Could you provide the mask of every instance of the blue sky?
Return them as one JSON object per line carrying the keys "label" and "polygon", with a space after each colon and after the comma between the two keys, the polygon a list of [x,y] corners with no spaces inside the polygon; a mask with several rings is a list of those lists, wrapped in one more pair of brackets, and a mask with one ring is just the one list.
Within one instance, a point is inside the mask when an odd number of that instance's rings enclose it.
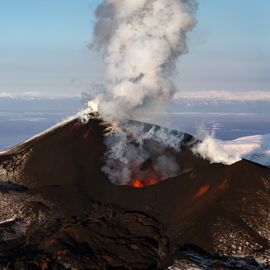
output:
{"label": "blue sky", "polygon": [[[100,0],[0,0],[0,92],[7,92],[15,95],[27,92],[37,92],[43,95],[80,95],[81,92],[90,90],[93,83],[102,83],[102,61],[99,55],[87,48],[90,41],[95,20],[94,11]],[[270,91],[270,19],[269,15],[270,7],[270,0],[200,0],[197,14],[198,26],[189,36],[189,44],[190,52],[179,60],[179,75],[176,80],[177,86],[181,91],[200,91],[213,90],[236,91],[251,91],[255,90]]]}

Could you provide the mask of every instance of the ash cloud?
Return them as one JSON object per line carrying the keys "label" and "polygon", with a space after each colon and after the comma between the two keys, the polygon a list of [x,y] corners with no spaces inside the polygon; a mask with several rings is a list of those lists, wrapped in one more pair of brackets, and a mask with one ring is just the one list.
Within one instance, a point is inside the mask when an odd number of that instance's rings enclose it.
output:
{"label": "ash cloud", "polygon": [[[105,70],[104,79],[104,92],[97,95],[88,102],[87,112],[97,111],[105,121],[114,122],[117,128],[114,135],[106,141],[109,148],[107,155],[108,162],[104,170],[114,182],[124,183],[130,179],[131,168],[130,163],[140,167],[151,154],[145,148],[144,144],[146,135],[162,142],[164,146],[173,142],[173,148],[177,151],[179,144],[179,137],[154,132],[146,134],[140,130],[135,131],[128,128],[128,121],[135,118],[136,112],[141,111],[145,108],[157,109],[163,104],[172,99],[176,91],[173,78],[176,73],[176,61],[178,57],[188,52],[187,43],[187,33],[193,29],[196,23],[193,12],[198,8],[195,0],[106,0],[96,10],[97,21],[94,32],[94,39],[90,47],[100,49],[104,55]],[[157,164],[169,163],[169,157],[157,159]],[[176,172],[175,166],[172,166],[172,173]],[[132,143],[135,139],[136,144]]]}

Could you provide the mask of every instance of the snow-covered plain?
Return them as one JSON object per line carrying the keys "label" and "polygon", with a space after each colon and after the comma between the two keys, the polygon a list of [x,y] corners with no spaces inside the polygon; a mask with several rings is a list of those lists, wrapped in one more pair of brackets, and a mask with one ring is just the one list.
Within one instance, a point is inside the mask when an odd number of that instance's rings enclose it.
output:
{"label": "snow-covered plain", "polygon": [[228,141],[221,141],[221,143],[224,149],[225,150],[229,152],[236,152],[240,154],[241,158],[249,160],[260,164],[266,166],[270,167],[270,134],[266,134],[264,135],[257,135],[251,136],[241,137],[237,139]]}

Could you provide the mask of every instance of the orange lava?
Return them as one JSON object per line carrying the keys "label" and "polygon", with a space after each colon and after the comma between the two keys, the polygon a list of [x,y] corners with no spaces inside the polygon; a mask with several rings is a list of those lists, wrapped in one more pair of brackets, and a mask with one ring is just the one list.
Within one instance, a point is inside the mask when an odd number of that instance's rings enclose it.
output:
{"label": "orange lava", "polygon": [[196,194],[194,195],[193,200],[196,199],[204,194],[209,190],[210,186],[208,185],[204,185],[206,186],[202,186]]}
{"label": "orange lava", "polygon": [[132,186],[138,188],[142,188],[145,186],[141,183],[143,182],[141,181],[137,179],[138,180],[135,180],[132,182]]}
{"label": "orange lava", "polygon": [[191,179],[195,179],[196,177],[196,173],[195,172],[191,172],[189,175],[190,180]]}
{"label": "orange lava", "polygon": [[44,270],[48,269],[48,264],[44,262],[41,266],[41,270]]}
{"label": "orange lava", "polygon": [[131,186],[135,187],[136,188],[142,188],[148,186],[153,185],[159,182],[159,181],[155,175],[148,175],[150,174],[143,175],[140,173],[135,177],[137,178],[132,181],[131,182]]}
{"label": "orange lava", "polygon": [[87,139],[90,133],[91,129],[89,129],[83,134],[83,138],[86,139]]}
{"label": "orange lava", "polygon": [[226,179],[216,188],[219,190],[223,190],[227,187],[228,181],[229,183],[228,179]]}

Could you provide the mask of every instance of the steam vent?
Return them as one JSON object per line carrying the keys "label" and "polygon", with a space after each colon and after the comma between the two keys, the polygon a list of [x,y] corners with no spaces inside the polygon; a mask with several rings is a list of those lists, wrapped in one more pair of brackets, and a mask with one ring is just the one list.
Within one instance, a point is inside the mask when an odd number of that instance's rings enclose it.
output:
{"label": "steam vent", "polygon": [[[248,161],[242,160],[232,165],[211,164],[207,161],[193,155],[189,148],[196,142],[194,138],[184,133],[180,151],[176,152],[168,148],[166,151],[171,153],[180,167],[179,175],[160,181],[158,175],[136,176],[129,185],[117,185],[110,182],[102,170],[106,148],[104,137],[109,127],[100,119],[94,118],[85,123],[75,120],[69,121],[0,154],[0,194],[1,198],[0,221],[1,240],[0,249],[0,261],[1,269],[169,269],[227,269],[270,269],[269,241],[270,237],[270,169]],[[145,166],[149,170],[151,163],[151,158]]]}

